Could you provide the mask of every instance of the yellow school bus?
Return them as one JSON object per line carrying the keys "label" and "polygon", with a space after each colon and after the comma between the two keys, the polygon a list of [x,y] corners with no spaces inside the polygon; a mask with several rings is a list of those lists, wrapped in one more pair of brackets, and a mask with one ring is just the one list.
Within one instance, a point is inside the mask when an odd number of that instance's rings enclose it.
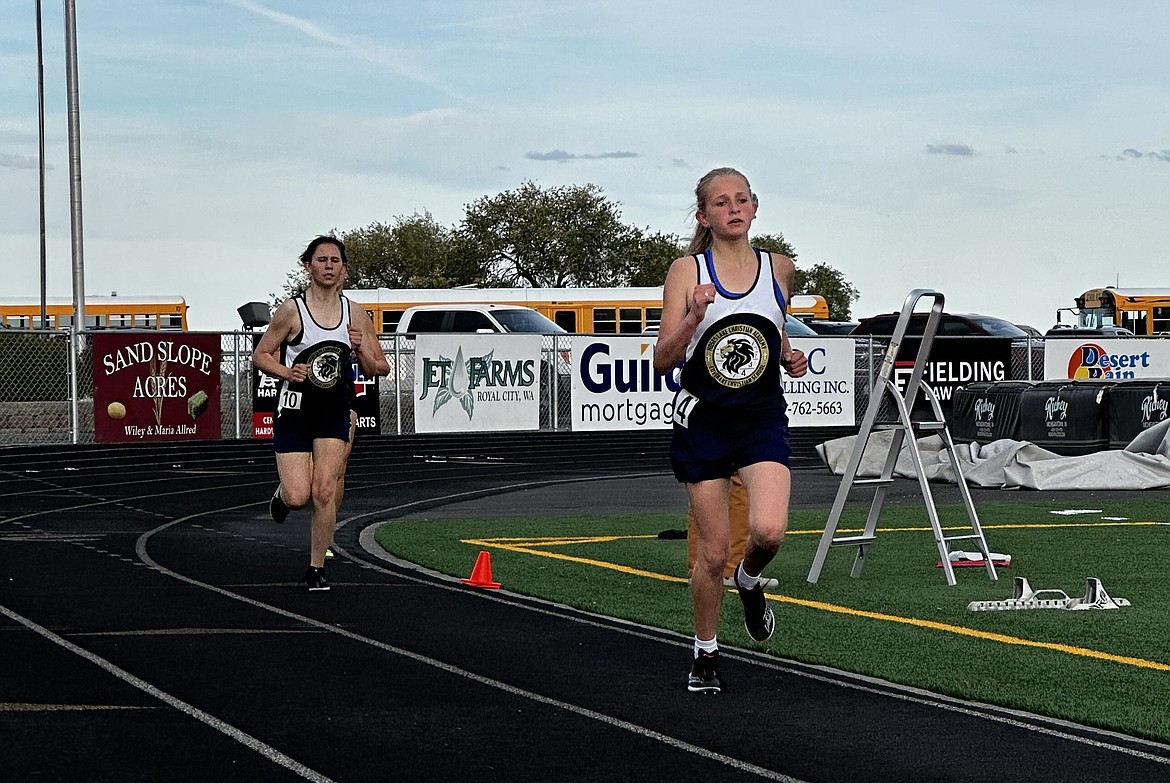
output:
{"label": "yellow school bus", "polygon": [[[182,296],[115,296],[87,296],[85,302],[85,326],[89,329],[131,328],[169,330],[186,330],[188,305]],[[44,321],[42,317],[40,297],[0,297],[0,328],[25,330],[36,329],[60,330],[70,328],[74,318],[73,299],[65,297],[46,297]]]}
{"label": "yellow school bus", "polygon": [[1120,288],[1109,286],[1101,288],[1092,288],[1075,298],[1077,313],[1077,326],[1085,328],[1099,328],[1112,325],[1127,328],[1136,335],[1170,334],[1170,288]]}
{"label": "yellow school bus", "polygon": [[[345,295],[365,308],[379,333],[394,333],[403,312],[410,306],[421,304],[503,304],[527,306],[536,310],[570,333],[591,334],[639,334],[659,325],[662,311],[661,287],[626,287],[622,288],[460,288],[438,289],[346,289]],[[794,295],[789,305],[790,313],[798,317],[823,319],[828,317],[828,307],[824,297],[817,295]]]}

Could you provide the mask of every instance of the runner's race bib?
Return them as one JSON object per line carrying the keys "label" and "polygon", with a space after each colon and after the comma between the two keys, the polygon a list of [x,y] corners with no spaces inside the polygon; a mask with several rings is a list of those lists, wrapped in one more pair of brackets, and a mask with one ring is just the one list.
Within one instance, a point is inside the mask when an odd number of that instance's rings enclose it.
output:
{"label": "runner's race bib", "polygon": [[281,392],[280,401],[280,408],[285,409],[300,410],[302,399],[302,393],[300,392],[285,389]]}
{"label": "runner's race bib", "polygon": [[698,401],[697,397],[689,392],[685,388],[681,388],[675,397],[673,415],[672,419],[675,424],[685,428],[689,426],[689,417]]}

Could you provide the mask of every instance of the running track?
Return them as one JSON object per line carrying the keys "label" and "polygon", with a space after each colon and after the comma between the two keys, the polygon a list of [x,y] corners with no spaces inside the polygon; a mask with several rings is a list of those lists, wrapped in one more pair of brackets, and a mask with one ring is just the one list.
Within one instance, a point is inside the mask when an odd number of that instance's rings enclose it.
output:
{"label": "running track", "polygon": [[[538,510],[571,498],[582,508],[682,502],[680,491],[665,477],[665,442],[661,436],[627,434],[370,438],[354,449],[328,593],[309,595],[298,581],[308,558],[304,514],[276,527],[265,515],[276,472],[267,446],[246,442],[140,447],[64,447],[0,449],[0,781],[560,781],[1003,781],[1149,781],[1170,779],[1170,747],[726,648],[724,669],[733,688],[717,697],[692,696],[684,687],[690,639],[500,592],[485,592],[384,559],[364,543],[373,522],[477,499]],[[830,503],[836,480],[811,473],[797,484],[821,489],[813,502]]]}

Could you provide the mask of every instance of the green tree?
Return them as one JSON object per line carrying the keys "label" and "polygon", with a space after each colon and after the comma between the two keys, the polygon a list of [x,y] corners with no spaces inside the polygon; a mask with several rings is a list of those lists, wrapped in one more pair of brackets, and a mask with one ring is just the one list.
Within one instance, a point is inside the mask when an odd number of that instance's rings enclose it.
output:
{"label": "green tree", "polygon": [[625,273],[624,284],[632,286],[661,286],[672,262],[683,254],[685,249],[679,237],[672,234],[638,232],[637,236],[630,244],[624,256]]}
{"label": "green tree", "polygon": [[797,268],[795,288],[797,292],[819,294],[825,297],[829,310],[829,320],[850,320],[852,304],[861,296],[858,289],[848,281],[840,271],[825,263],[819,262],[805,270]]}
{"label": "green tree", "polygon": [[621,222],[619,209],[594,185],[562,186],[545,189],[528,180],[518,188],[490,197],[485,196],[466,207],[464,219],[457,230],[459,247],[483,272],[483,284],[489,286],[559,287],[566,286],[604,287],[624,284],[624,255],[637,237],[637,231]]}
{"label": "green tree", "polygon": [[442,288],[477,283],[481,271],[457,252],[452,230],[437,223],[429,212],[405,217],[396,217],[391,224],[377,222],[365,227],[344,232],[340,235],[346,246],[349,263],[348,288]]}

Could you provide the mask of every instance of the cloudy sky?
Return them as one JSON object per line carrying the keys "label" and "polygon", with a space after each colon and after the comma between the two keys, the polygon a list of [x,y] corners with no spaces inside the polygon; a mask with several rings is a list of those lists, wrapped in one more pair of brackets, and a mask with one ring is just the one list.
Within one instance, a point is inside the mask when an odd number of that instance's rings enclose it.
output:
{"label": "cloudy sky", "polygon": [[[1170,20],[1161,2],[864,2],[752,0],[729,4],[638,0],[420,0],[107,0],[77,3],[85,279],[89,294],[183,294],[195,329],[237,329],[236,307],[278,291],[309,237],[426,211],[448,226],[459,222],[465,204],[532,180],[543,186],[594,183],[638,226],[690,236],[694,182],[712,166],[732,165],[747,173],[762,203],[755,232],[781,232],[796,246],[801,264],[828,262],[859,288],[855,317],[899,309],[910,289],[933,288],[945,293],[948,310],[985,312],[1046,329],[1076,293],[1097,285],[1170,286]],[[36,38],[34,0],[5,0],[0,5],[0,236],[5,260],[0,295],[40,296]],[[49,295],[72,296],[63,2],[44,0]]]}

